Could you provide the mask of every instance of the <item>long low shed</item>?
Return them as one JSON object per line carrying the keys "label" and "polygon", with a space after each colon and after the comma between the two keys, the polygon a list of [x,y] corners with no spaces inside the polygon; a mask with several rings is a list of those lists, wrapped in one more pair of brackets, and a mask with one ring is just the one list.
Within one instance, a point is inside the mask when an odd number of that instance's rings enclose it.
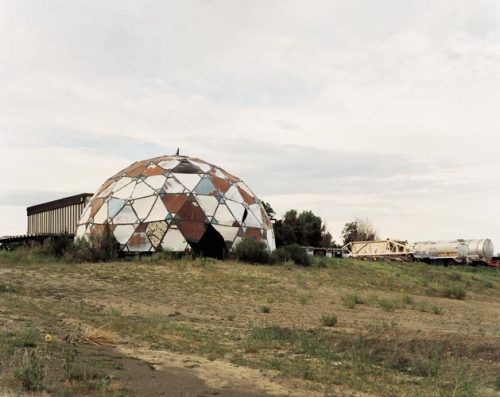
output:
{"label": "long low shed", "polygon": [[27,235],[48,234],[69,234],[74,235],[78,221],[85,207],[92,196],[90,193],[82,193],[77,195],[71,196],[56,200],[32,206],[27,208],[28,228]]}

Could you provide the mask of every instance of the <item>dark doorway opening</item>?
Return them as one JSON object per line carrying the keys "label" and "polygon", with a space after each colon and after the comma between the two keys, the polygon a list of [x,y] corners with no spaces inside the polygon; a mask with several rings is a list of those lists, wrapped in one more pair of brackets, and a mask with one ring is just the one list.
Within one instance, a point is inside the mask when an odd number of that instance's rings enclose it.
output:
{"label": "dark doorway opening", "polygon": [[191,243],[194,253],[198,256],[210,257],[218,259],[224,259],[227,255],[228,250],[224,239],[220,233],[209,223],[205,232],[199,242],[195,244]]}

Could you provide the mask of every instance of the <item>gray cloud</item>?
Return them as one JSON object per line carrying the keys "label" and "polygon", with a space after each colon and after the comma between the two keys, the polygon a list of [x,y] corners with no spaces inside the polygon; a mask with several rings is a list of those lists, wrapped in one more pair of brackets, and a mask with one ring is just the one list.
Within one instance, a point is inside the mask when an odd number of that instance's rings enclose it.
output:
{"label": "gray cloud", "polygon": [[[258,194],[274,198],[281,208],[294,205],[309,206],[334,222],[352,215],[373,215],[378,224],[401,235],[428,233],[429,227],[418,220],[429,215],[436,219],[435,234],[489,233],[500,242],[497,203],[491,198],[499,196],[500,96],[500,11],[495,0],[462,0],[437,2],[429,0],[375,1],[218,1],[62,1],[41,2],[20,0],[0,3],[0,167],[9,170],[6,183],[0,187],[1,227],[15,224],[7,205],[55,198],[50,190],[71,193],[81,184],[83,189],[98,185],[115,170],[136,160],[176,151],[205,158],[242,177]],[[416,230],[407,232],[408,218]]]}
{"label": "gray cloud", "polygon": [[5,190],[0,197],[0,206],[8,206],[27,207],[45,202],[81,193],[83,192],[67,191],[41,191],[37,190],[15,189],[13,190]]}

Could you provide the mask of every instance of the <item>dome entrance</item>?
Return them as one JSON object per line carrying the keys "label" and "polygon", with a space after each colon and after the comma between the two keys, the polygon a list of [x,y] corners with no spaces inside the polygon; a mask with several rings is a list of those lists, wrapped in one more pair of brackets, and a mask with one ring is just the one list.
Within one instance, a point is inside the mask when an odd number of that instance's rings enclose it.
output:
{"label": "dome entrance", "polygon": [[217,259],[224,259],[227,255],[228,251],[226,243],[224,239],[220,233],[209,223],[205,232],[201,238],[198,243],[190,243],[191,246],[194,252],[197,256],[211,257]]}

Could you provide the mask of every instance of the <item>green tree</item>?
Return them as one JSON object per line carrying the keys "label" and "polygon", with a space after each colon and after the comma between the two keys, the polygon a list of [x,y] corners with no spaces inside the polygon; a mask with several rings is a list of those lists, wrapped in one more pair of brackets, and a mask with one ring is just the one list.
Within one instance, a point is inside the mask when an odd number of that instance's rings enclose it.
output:
{"label": "green tree", "polygon": [[326,225],[323,224],[321,229],[322,235],[320,245],[322,247],[331,247],[335,246],[335,243],[332,236],[326,229]]}
{"label": "green tree", "polygon": [[305,246],[330,246],[332,242],[332,236],[327,230],[320,217],[316,215],[311,211],[304,211],[299,214],[293,209],[286,212],[281,220],[277,220],[274,225],[274,229],[277,246],[286,246],[292,244],[299,244]]}
{"label": "green tree", "polygon": [[322,234],[322,221],[320,217],[314,215],[312,211],[303,211],[298,217],[298,221],[300,233],[301,233],[300,238],[301,239],[300,244],[307,246],[318,246],[321,244]]}
{"label": "green tree", "polygon": [[347,222],[342,230],[342,236],[344,245],[354,241],[372,241],[378,239],[378,236],[372,224],[368,219],[363,219],[357,218],[351,222]]}
{"label": "green tree", "polygon": [[275,221],[274,227],[276,243],[277,246],[281,246],[288,245],[294,243],[298,243],[300,239],[299,234],[299,227],[296,210],[288,210],[285,214],[282,220]]}
{"label": "green tree", "polygon": [[276,213],[275,212],[271,205],[267,202],[263,201],[261,201],[261,203],[265,210],[269,218],[269,219],[274,220],[275,218]]}

